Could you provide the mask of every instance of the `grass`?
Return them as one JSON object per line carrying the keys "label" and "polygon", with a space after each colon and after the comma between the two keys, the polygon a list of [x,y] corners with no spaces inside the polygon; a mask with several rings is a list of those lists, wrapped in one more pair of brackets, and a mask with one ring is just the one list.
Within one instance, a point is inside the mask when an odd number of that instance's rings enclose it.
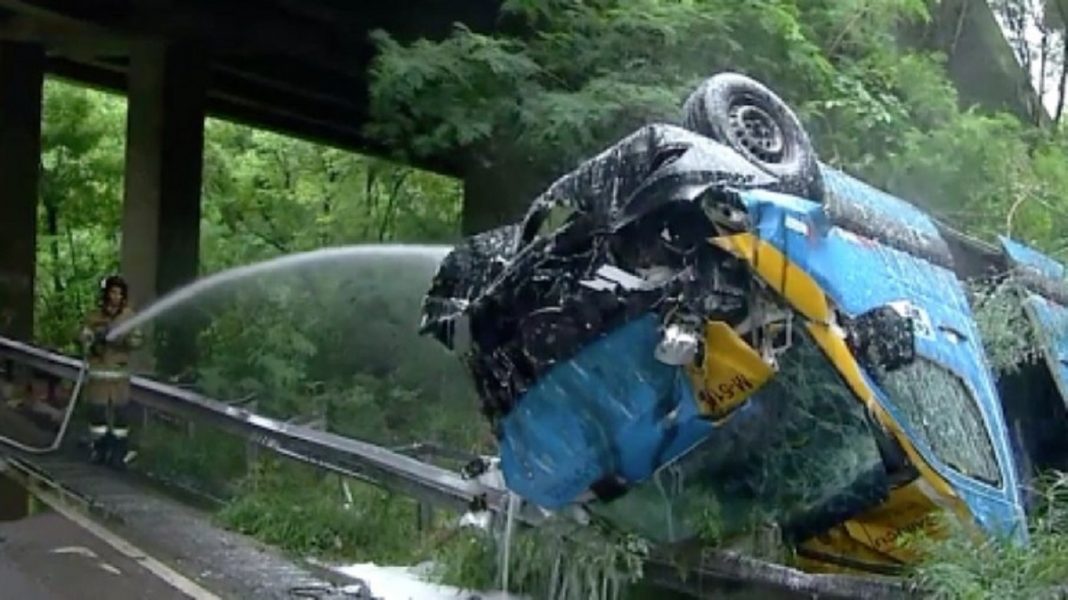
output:
{"label": "grass", "polygon": [[[443,583],[475,591],[499,588],[502,575],[500,526],[490,533],[472,529],[454,529],[455,515],[439,520],[436,527],[421,531],[416,525],[416,503],[356,481],[349,481],[350,496],[344,495],[340,477],[269,455],[258,459],[234,487],[228,502],[216,515],[221,524],[297,555],[347,562],[372,561],[381,564],[414,564],[429,560],[436,564],[436,578]],[[903,543],[914,545],[925,557],[907,576],[931,598],[980,600],[1060,597],[1068,580],[1068,474],[1053,474],[1044,481],[1040,502],[1030,523],[1031,543],[1025,547],[1006,540],[980,537],[952,521],[947,523],[948,538],[908,537]],[[545,600],[597,599],[601,600],[631,598],[642,577],[642,563],[649,548],[638,539],[609,533],[595,526],[583,527],[560,522],[539,528],[518,528],[513,535],[508,566],[510,591]],[[170,470],[214,480],[220,476],[218,463],[189,459],[176,450],[182,445],[172,439],[157,445],[157,466],[177,457]],[[712,510],[704,533],[715,539],[719,516]],[[205,433],[203,453],[226,445]]]}
{"label": "grass", "polygon": [[[372,561],[381,564],[414,564],[429,560],[435,564],[436,581],[474,591],[499,588],[503,575],[501,527],[494,527],[494,535],[474,529],[456,529],[454,514],[425,530],[418,530],[415,516],[418,509],[414,501],[350,480],[351,503],[342,492],[340,478],[280,458],[259,459],[232,499],[216,516],[226,526],[297,555],[349,562]],[[642,562],[647,548],[637,539],[610,535],[597,528],[560,524],[536,528],[517,528],[512,539],[508,560],[509,590],[545,600],[613,600],[625,597],[628,589],[642,577]]]}
{"label": "grass", "polygon": [[[437,581],[466,589],[487,590],[499,587],[502,575],[501,527],[494,527],[494,535],[478,530],[456,528],[458,514],[442,514],[434,525],[421,531],[416,522],[418,507],[414,500],[266,453],[248,461],[244,444],[221,432],[156,426],[144,432],[142,468],[192,487],[211,490],[226,500],[215,516],[220,524],[295,555],[341,562],[375,562],[381,564],[414,564],[432,560]],[[646,547],[637,539],[610,534],[596,527],[582,527],[560,523],[538,528],[517,528],[511,542],[509,568],[509,590],[545,600],[612,599],[625,598],[631,586],[642,578],[642,562]]]}
{"label": "grass", "polygon": [[[456,528],[458,514],[444,514],[433,526],[420,530],[416,520],[418,505],[413,500],[282,458],[267,454],[246,463],[243,446],[231,448],[234,439],[218,432],[196,430],[192,435],[160,426],[149,430],[145,438],[146,463],[154,471],[194,486],[218,488],[218,483],[231,476],[225,503],[215,516],[220,524],[298,556],[342,562],[367,562],[410,565],[432,560],[437,581],[466,589],[483,590],[498,588],[502,579],[502,526],[499,519],[491,534],[480,530]],[[509,590],[545,600],[619,599],[642,577],[642,562],[646,547],[637,539],[607,533],[596,527],[585,527],[561,522],[538,528],[516,528],[509,550]]]}
{"label": "grass", "polygon": [[[395,496],[362,482],[347,479],[261,451],[258,457],[247,454],[248,447],[242,440],[219,431],[199,429],[188,432],[180,428],[153,426],[142,434],[142,457],[138,462],[138,468],[161,480],[203,493],[224,502],[215,515],[220,524],[296,555],[349,561],[408,562],[415,560],[421,550],[416,529],[416,504],[408,498]],[[344,483],[351,496],[345,494]]]}
{"label": "grass", "polygon": [[187,429],[182,425],[159,421],[138,432],[140,451],[138,468],[155,478],[193,490],[213,498],[228,498],[235,493],[235,485],[248,471],[248,446],[246,442],[235,436],[211,429],[197,428]]}
{"label": "grass", "polygon": [[910,578],[928,593],[928,597],[939,599],[1000,600],[1065,597],[1068,593],[1068,474],[1052,473],[1043,480],[1040,491],[1041,502],[1033,512],[1029,525],[1030,543],[1022,546],[1009,540],[979,536],[951,520],[946,521],[949,537],[939,540],[920,536],[910,537],[904,542],[923,552],[924,558],[911,572]]}
{"label": "grass", "polygon": [[[509,590],[545,600],[613,600],[626,597],[633,586],[643,578],[642,566],[648,551],[647,545],[639,539],[610,533],[596,526],[581,526],[551,522],[538,528],[516,528],[511,543],[508,564]],[[452,538],[449,543],[438,548],[434,558],[438,567],[437,576],[442,583],[470,589],[489,589],[499,586],[503,576],[502,539],[480,531],[463,531]]]}
{"label": "grass", "polygon": [[[317,472],[307,467],[272,458],[260,460],[241,484],[239,493],[218,513],[219,520],[228,527],[298,555],[355,562],[370,561],[387,564],[408,564],[419,559],[420,547],[415,517],[417,508],[414,502],[364,484]],[[344,494],[343,483],[348,484],[351,497]]]}

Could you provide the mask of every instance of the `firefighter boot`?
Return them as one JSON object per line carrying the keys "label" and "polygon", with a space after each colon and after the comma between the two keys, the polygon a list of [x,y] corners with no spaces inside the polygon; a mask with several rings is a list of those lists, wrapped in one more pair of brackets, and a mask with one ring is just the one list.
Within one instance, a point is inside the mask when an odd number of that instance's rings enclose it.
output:
{"label": "firefighter boot", "polygon": [[129,447],[129,439],[125,437],[114,437],[108,456],[108,465],[113,468],[119,470],[124,470],[128,462],[131,457],[131,453]]}
{"label": "firefighter boot", "polygon": [[96,432],[94,427],[90,439],[91,443],[89,460],[94,464],[104,464],[108,462],[112,444],[112,438],[109,432],[105,431],[101,434]]}
{"label": "firefighter boot", "polygon": [[90,461],[96,464],[102,464],[107,461],[107,456],[110,443],[110,435],[109,428],[107,424],[107,416],[105,408],[99,405],[90,404],[88,417],[89,423]]}
{"label": "firefighter boot", "polygon": [[133,409],[133,404],[125,403],[116,407],[114,411],[114,426],[112,430],[114,437],[114,443],[108,463],[114,468],[122,470],[133,461],[136,455],[136,451],[130,439],[130,424],[133,417],[131,413]]}

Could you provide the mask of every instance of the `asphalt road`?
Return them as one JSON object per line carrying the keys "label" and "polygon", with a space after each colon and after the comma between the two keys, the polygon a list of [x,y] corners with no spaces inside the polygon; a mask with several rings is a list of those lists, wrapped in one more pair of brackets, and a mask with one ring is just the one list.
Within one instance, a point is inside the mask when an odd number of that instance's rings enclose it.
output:
{"label": "asphalt road", "polygon": [[82,600],[86,598],[107,598],[111,600],[139,600],[147,598],[154,600],[184,600],[188,597],[127,556],[73,522],[54,512],[47,512],[16,521],[0,522],[0,598],[26,600]]}

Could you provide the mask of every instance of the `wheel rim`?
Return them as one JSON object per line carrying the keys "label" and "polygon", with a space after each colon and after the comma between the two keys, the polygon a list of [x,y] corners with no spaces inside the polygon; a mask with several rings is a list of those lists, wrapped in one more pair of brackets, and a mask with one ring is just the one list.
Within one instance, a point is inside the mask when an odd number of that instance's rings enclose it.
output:
{"label": "wheel rim", "polygon": [[779,163],[784,159],[786,144],[783,130],[769,113],[757,106],[745,103],[738,103],[731,107],[728,114],[731,134],[735,142],[759,160],[765,163]]}

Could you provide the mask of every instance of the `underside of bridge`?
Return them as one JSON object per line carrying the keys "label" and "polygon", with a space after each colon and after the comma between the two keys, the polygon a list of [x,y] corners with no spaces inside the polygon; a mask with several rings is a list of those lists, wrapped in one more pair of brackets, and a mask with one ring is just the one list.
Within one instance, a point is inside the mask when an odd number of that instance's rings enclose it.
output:
{"label": "underside of bridge", "polygon": [[[359,152],[383,155],[388,151],[362,134],[368,111],[367,69],[375,52],[368,33],[382,28],[401,40],[445,38],[458,21],[479,32],[493,29],[500,0],[418,0],[405,2],[325,0],[0,0],[0,334],[25,339],[32,337],[34,268],[42,83],[46,73],[125,94],[128,99],[127,144],[121,263],[135,303],[141,305],[197,276],[204,117],[215,116]],[[456,160],[443,160],[417,166],[459,177],[465,176]]]}
{"label": "underside of bridge", "polygon": [[[367,71],[375,52],[368,33],[382,28],[401,40],[444,38],[458,21],[475,31],[493,31],[501,0],[359,0],[0,0],[0,335],[26,339],[32,337],[37,188],[39,176],[42,81],[46,73],[127,94],[128,102],[127,144],[121,266],[131,283],[134,304],[142,305],[197,275],[204,116],[212,115],[364,153],[388,155],[388,151],[361,133],[369,111]],[[968,100],[998,108],[1022,106],[1018,89],[1027,79],[1003,61],[1007,49],[983,2],[946,1],[936,19],[934,46],[947,51],[950,69]],[[464,230],[469,231],[490,227],[515,213],[515,181],[492,172],[469,170],[454,156],[418,166],[465,179]],[[987,98],[993,88],[1010,90],[997,98]]]}

